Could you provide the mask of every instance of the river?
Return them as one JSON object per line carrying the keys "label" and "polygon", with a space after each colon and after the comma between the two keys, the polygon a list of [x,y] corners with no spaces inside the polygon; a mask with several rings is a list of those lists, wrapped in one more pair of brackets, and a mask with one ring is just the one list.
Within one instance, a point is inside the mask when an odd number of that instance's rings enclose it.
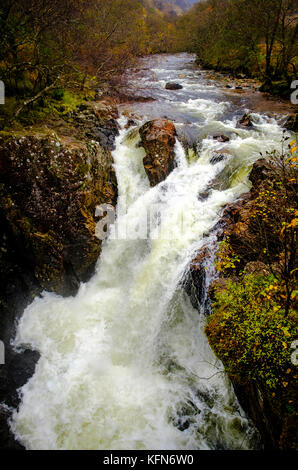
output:
{"label": "river", "polygon": [[[196,252],[203,244],[215,242],[211,230],[218,222],[223,207],[238,198],[249,189],[248,177],[251,166],[261,151],[279,149],[283,132],[275,117],[252,113],[253,128],[240,129],[236,123],[250,105],[246,96],[231,93],[220,83],[209,79],[208,73],[197,69],[192,55],[180,54],[143,59],[130,77],[130,92],[154,99],[122,105],[121,130],[113,153],[119,193],[116,221],[107,240],[92,279],[81,286],[76,297],[65,298],[46,292],[26,309],[20,321],[15,340],[16,348],[25,345],[39,351],[41,356],[33,376],[21,389],[22,399],[19,410],[14,412],[11,425],[14,434],[27,449],[255,449],[258,445],[257,435],[239,405],[221,364],[213,354],[204,335],[205,314],[194,309],[182,287],[182,282],[189,264]],[[138,124],[155,117],[174,119],[179,137],[194,147],[197,154],[186,155],[180,141],[176,143],[176,169],[158,186],[150,188],[143,165],[144,150],[139,147]],[[179,82],[184,88],[176,91],[164,90],[167,81]],[[212,138],[216,134],[224,134],[231,139],[223,144]],[[214,164],[209,162],[217,151],[226,157]],[[128,113],[136,122],[130,130],[125,128]],[[207,199],[197,197],[211,187]],[[210,264],[207,277],[210,281],[214,273]]]}

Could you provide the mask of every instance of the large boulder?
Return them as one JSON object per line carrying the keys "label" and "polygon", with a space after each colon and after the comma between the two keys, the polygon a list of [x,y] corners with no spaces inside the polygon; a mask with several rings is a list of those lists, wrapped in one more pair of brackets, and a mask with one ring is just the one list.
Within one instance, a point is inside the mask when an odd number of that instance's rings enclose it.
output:
{"label": "large boulder", "polygon": [[146,154],[143,160],[144,166],[150,182],[150,186],[155,186],[167,177],[175,167],[175,153],[174,149],[176,140],[176,130],[173,122],[165,119],[156,119],[146,123],[140,128],[141,144],[145,150]]}
{"label": "large boulder", "polygon": [[256,161],[253,166],[250,174],[249,179],[251,182],[253,186],[253,191],[258,189],[259,185],[263,183],[271,180],[275,180],[277,176],[275,171],[274,168],[270,162],[263,158]]}
{"label": "large boulder", "polygon": [[111,153],[94,141],[86,145],[74,142],[70,145],[61,141],[56,137],[35,137],[29,136],[0,138],[0,210],[2,223],[0,236],[4,239],[4,246],[0,258],[0,274],[5,282],[7,269],[12,261],[17,260],[19,272],[30,271],[34,276],[34,282],[42,288],[64,294],[75,292],[80,281],[85,281],[90,276],[101,250],[101,241],[95,235],[96,220],[95,211],[98,204],[103,203],[116,204],[116,181]]}

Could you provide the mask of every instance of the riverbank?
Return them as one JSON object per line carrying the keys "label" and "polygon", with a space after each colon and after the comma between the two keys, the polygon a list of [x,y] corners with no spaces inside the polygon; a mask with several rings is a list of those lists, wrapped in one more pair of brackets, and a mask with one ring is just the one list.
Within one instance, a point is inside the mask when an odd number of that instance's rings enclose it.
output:
{"label": "riverbank", "polygon": [[273,116],[287,116],[298,113],[298,105],[290,102],[290,95],[293,90],[288,86],[288,96],[286,97],[269,91],[262,88],[262,82],[257,79],[246,77],[243,75],[233,74],[229,72],[210,70],[206,72],[206,77],[210,82],[214,81],[218,83],[229,98],[233,99],[240,104],[242,102],[246,101],[248,104],[251,111],[258,113],[266,113]]}

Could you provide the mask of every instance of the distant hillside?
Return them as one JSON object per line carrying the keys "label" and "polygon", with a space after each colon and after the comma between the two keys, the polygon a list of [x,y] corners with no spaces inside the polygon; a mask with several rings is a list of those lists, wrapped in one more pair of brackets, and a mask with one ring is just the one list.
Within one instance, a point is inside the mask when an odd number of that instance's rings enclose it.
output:
{"label": "distant hillside", "polygon": [[141,0],[146,9],[158,11],[156,12],[161,12],[168,15],[180,15],[191,8],[194,4],[198,2],[198,0]]}
{"label": "distant hillside", "polygon": [[201,0],[163,0],[166,2],[175,5],[173,6],[178,6],[181,10],[186,11],[190,9],[196,3],[200,1]]}

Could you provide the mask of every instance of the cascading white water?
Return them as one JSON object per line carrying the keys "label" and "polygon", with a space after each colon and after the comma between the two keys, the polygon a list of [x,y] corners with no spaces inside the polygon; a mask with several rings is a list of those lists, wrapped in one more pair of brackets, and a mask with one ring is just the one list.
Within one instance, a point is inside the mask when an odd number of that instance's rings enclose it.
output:
{"label": "cascading white water", "polygon": [[[249,169],[263,148],[269,149],[279,145],[281,132],[275,121],[255,116],[255,132],[237,129],[233,121],[220,122],[214,120],[224,109],[224,103],[208,114],[213,100],[183,104],[196,109],[198,113],[208,115],[204,123],[206,134],[214,127],[235,132],[226,147],[230,152],[225,160],[212,165],[209,160],[221,144],[207,137],[203,139],[198,160],[188,164],[180,143],[176,144],[177,167],[166,180],[151,189],[143,167],[144,150],[137,146],[139,137],[137,132],[122,130],[116,142],[114,157],[119,189],[117,220],[110,237],[105,243],[94,277],[81,287],[76,297],[64,298],[48,293],[37,299],[26,309],[19,325],[15,345],[27,344],[41,353],[34,375],[22,389],[22,402],[19,410],[14,413],[11,425],[16,437],[29,449],[238,449],[254,447],[254,432],[239,406],[221,365],[212,352],[204,335],[205,316],[194,310],[180,285],[183,274],[194,254],[206,241],[206,237],[219,219],[221,208],[247,190]],[[225,174],[225,189],[211,191],[209,197],[202,202],[197,195]]]}

